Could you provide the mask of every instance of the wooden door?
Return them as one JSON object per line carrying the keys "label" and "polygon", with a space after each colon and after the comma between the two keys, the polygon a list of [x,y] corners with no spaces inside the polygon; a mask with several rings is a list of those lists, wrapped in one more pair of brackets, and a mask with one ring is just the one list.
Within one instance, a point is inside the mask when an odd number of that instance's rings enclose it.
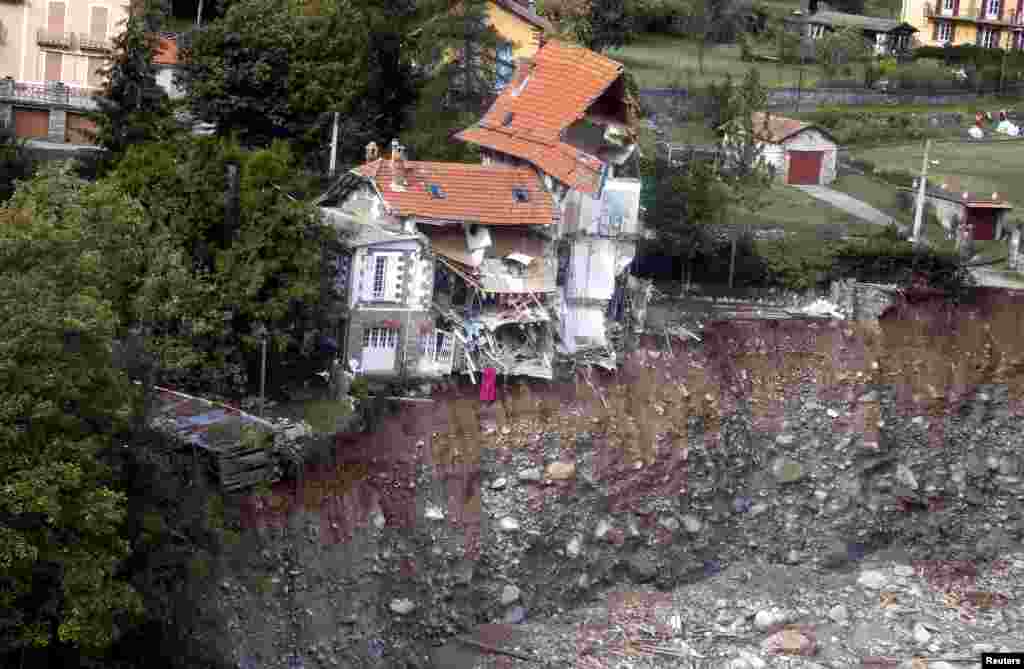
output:
{"label": "wooden door", "polygon": [[996,211],[993,209],[971,209],[968,214],[968,218],[972,228],[973,239],[976,241],[986,241],[995,239],[996,218]]}

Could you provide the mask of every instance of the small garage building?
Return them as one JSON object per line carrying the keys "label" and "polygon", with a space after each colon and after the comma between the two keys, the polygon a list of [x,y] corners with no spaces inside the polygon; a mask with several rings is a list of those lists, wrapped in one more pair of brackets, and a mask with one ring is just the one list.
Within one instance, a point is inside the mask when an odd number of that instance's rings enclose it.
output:
{"label": "small garage building", "polygon": [[[755,112],[752,117],[754,131],[764,149],[762,154],[767,164],[772,168],[779,179],[794,185],[808,185],[827,184],[836,180],[838,145],[827,131],[815,125],[765,112]],[[727,132],[736,131],[730,128]]]}

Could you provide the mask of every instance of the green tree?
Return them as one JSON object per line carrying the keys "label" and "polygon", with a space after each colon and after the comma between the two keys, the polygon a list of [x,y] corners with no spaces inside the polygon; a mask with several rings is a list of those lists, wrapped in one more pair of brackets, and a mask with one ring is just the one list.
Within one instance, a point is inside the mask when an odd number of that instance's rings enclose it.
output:
{"label": "green tree", "polygon": [[118,573],[131,548],[118,533],[125,515],[125,497],[114,484],[105,456],[117,443],[137,405],[137,393],[128,379],[111,364],[111,345],[119,326],[118,309],[107,288],[111,269],[106,263],[102,229],[114,224],[135,225],[142,210],[129,206],[118,209],[118,221],[107,221],[103,202],[124,202],[124,196],[108,184],[87,185],[71,175],[66,167],[47,167],[37,179],[22,183],[9,203],[0,212],[0,386],[0,631],[0,642],[6,647],[45,647],[60,643],[87,649],[103,649],[142,612],[140,597]]}
{"label": "green tree", "polygon": [[682,33],[694,41],[697,47],[698,69],[702,76],[705,72],[705,57],[708,49],[736,32],[741,20],[738,3],[734,0],[687,0],[683,8],[679,23]]}
{"label": "green tree", "polygon": [[681,157],[673,156],[673,166],[662,160],[643,160],[641,170],[644,186],[641,196],[641,203],[645,211],[644,225],[654,232],[655,238],[650,244],[652,251],[680,258],[685,282],[692,274],[694,262],[701,256],[711,252],[714,245],[708,227],[718,223],[729,202],[729,193],[718,178],[711,158],[691,153]]}
{"label": "green tree", "polygon": [[0,203],[6,202],[14,192],[17,181],[29,178],[35,169],[35,161],[29,152],[25,140],[17,138],[12,130],[4,127],[0,132]]}
{"label": "green tree", "polygon": [[[137,274],[131,319],[149,329],[147,338],[167,382],[209,393],[236,395],[247,386],[247,368],[259,346],[252,334],[253,325],[261,321],[272,332],[271,351],[283,352],[295,344],[297,335],[313,321],[320,293],[320,249],[326,230],[310,203],[289,196],[298,166],[292,152],[281,141],[258,151],[246,151],[230,140],[215,138],[193,138],[130,148],[111,178],[144,208],[149,234],[164,238],[165,252]],[[235,164],[240,176],[236,198],[229,197],[229,169]]]}
{"label": "green tree", "polygon": [[[765,159],[764,151],[770,115],[766,113],[756,116],[766,107],[767,93],[761,85],[759,71],[751,68],[740,85],[731,87],[727,108],[732,118],[727,121],[722,143],[721,175],[724,183],[730,191],[730,199],[748,217],[760,208],[764,195],[770,187],[772,172]],[[731,242],[729,285],[733,285],[736,257],[739,238],[749,233],[749,226],[734,226]]]}
{"label": "green tree", "polygon": [[815,53],[816,59],[820,65],[826,78],[833,78],[841,71],[849,68],[858,63],[864,63],[871,60],[872,53],[871,46],[858,28],[844,28],[830,33],[815,41]]}
{"label": "green tree", "polygon": [[645,1],[601,0],[546,0],[539,4],[538,12],[554,23],[557,36],[575,41],[594,51],[604,52],[611,48],[617,48],[629,43],[635,35],[637,21],[647,9]]}
{"label": "green tree", "polygon": [[167,94],[157,83],[153,58],[158,46],[157,32],[163,23],[167,10],[163,0],[147,0],[135,4],[124,30],[113,39],[115,54],[110,65],[102,71],[105,81],[101,94],[97,98],[98,111],[91,114],[97,125],[96,138],[99,144],[110,151],[113,157],[119,157],[129,145],[162,139],[173,133],[176,128]]}
{"label": "green tree", "polygon": [[478,155],[477,147],[451,140],[452,135],[477,121],[495,97],[498,77],[496,55],[500,39],[486,19],[487,0],[468,0],[451,8],[432,2],[422,3],[409,31],[410,58],[418,64],[417,102],[401,138],[410,151],[410,157],[423,160],[475,160]]}
{"label": "green tree", "polygon": [[343,0],[319,3],[315,9],[289,0],[239,0],[228,5],[225,14],[196,32],[190,44],[181,50],[182,66],[176,76],[185,93],[185,102],[198,119],[216,124],[221,137],[236,134],[246,146],[268,146],[276,138],[290,138],[306,150],[322,147],[331,112],[352,113],[363,105],[362,93],[367,90],[370,57],[369,36],[361,29],[364,19],[357,6]]}

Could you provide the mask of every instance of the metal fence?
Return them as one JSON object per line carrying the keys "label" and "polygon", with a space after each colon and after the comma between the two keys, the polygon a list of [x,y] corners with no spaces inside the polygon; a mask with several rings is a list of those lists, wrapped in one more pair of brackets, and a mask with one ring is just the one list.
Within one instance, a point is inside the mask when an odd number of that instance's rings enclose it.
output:
{"label": "metal fence", "polygon": [[20,102],[47,105],[62,105],[89,110],[93,110],[97,108],[95,97],[99,89],[67,86],[61,82],[27,82],[17,81],[11,78],[0,79],[0,99],[16,103]]}

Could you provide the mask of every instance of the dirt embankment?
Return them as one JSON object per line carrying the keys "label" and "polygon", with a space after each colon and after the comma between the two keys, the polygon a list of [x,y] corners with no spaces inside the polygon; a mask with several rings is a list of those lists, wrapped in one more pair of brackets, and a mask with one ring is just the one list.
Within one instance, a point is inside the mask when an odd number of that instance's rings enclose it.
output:
{"label": "dirt embankment", "polygon": [[645,339],[614,374],[578,374],[575,383],[554,385],[502,384],[497,404],[483,407],[468,387],[448,387],[432,403],[406,406],[373,434],[339,442],[333,461],[309,470],[301,481],[280,484],[269,495],[249,497],[240,507],[245,539],[218,596],[225,623],[219,634],[226,655],[248,667],[279,667],[292,655],[306,667],[429,666],[434,642],[490,621],[516,623],[576,606],[616,583],[646,584],[666,590],[711,577],[753,559],[825,570],[858,561],[882,547],[900,544],[918,559],[972,558],[1020,541],[1024,531],[1021,417],[1024,413],[1024,351],[1019,340],[1024,310],[1020,302],[991,291],[969,305],[947,307],[934,300],[905,306],[879,323],[750,321],[713,324],[701,343]]}

